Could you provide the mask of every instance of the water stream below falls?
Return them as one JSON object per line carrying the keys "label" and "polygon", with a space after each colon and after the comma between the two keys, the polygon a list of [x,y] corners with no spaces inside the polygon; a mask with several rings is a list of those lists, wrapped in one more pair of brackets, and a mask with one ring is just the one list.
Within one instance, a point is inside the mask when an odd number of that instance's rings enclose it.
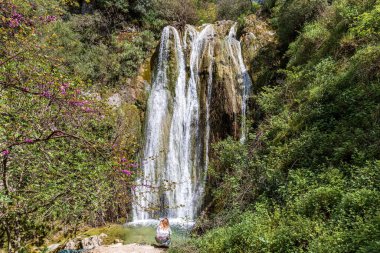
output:
{"label": "water stream below falls", "polygon": [[217,64],[215,60],[218,56],[216,48],[222,48],[225,59],[229,59],[237,83],[232,89],[236,98],[235,104],[240,104],[240,140],[244,141],[246,133],[246,124],[247,100],[252,83],[243,61],[240,43],[236,38],[236,28],[233,24],[223,38],[218,40],[218,35],[214,25],[203,25],[199,31],[192,26],[187,26],[182,37],[176,28],[169,26],[164,28],[162,34],[151,88],[147,106],[142,164],[143,164],[143,177],[138,179],[134,197],[133,212],[134,223],[145,223],[155,218],[166,216],[173,220],[184,220],[191,221],[195,219],[201,207],[208,164],[211,133],[210,115],[213,104],[214,94],[220,96],[214,88],[214,80]]}

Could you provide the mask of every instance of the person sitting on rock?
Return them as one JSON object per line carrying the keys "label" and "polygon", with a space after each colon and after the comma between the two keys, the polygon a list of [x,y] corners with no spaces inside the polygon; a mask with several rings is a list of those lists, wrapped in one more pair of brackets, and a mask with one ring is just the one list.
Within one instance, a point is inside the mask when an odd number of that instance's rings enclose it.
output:
{"label": "person sitting on rock", "polygon": [[156,234],[155,238],[157,242],[158,243],[163,246],[169,247],[170,243],[171,230],[170,228],[169,221],[167,218],[163,218],[160,222],[156,230]]}

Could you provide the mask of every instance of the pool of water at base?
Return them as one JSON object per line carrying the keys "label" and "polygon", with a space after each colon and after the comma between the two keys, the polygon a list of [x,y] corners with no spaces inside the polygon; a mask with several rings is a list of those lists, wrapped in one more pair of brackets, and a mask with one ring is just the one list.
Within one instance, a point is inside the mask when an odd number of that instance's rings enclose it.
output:
{"label": "pool of water at base", "polygon": [[[151,245],[156,243],[154,238],[156,233],[156,228],[158,224],[159,220],[152,220],[151,222],[142,224],[143,223],[128,223],[123,225],[115,224],[111,224],[103,227],[91,229],[87,231],[82,235],[87,236],[98,235],[104,233],[108,235],[104,240],[104,243],[108,245],[114,243],[116,238],[117,239],[123,240],[123,244],[129,244],[134,243]],[[191,226],[185,226],[182,224],[178,224],[177,225],[175,221],[171,222],[172,236],[172,245],[183,242],[189,239],[190,237]]]}

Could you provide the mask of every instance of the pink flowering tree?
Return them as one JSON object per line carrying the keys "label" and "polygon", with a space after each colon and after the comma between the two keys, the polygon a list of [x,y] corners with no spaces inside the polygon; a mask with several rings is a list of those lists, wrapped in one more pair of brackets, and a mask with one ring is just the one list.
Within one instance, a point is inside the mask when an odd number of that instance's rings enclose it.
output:
{"label": "pink flowering tree", "polygon": [[[9,252],[14,252],[31,244],[40,245],[44,236],[50,231],[63,229],[67,233],[75,233],[79,225],[84,222],[95,225],[105,221],[109,215],[115,193],[119,191],[124,197],[124,206],[128,205],[128,193],[133,185],[136,168],[131,168],[119,158],[129,155],[117,150],[113,115],[91,90],[91,87],[69,73],[61,59],[55,56],[56,35],[52,31],[51,27],[61,14],[58,3],[39,1],[6,0],[0,2],[0,160],[0,248],[6,246]],[[116,186],[114,179],[118,182]]]}

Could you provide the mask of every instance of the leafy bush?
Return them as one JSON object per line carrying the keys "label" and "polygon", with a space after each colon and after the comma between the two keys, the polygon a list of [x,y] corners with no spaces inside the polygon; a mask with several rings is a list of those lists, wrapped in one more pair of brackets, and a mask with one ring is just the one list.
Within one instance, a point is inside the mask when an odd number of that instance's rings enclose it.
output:
{"label": "leafy bush", "polygon": [[326,41],[330,35],[328,29],[320,23],[316,22],[305,26],[304,30],[300,36],[298,37],[296,41],[290,44],[287,54],[292,56],[288,64],[292,66],[300,64],[304,64],[314,56],[316,48],[320,48]]}
{"label": "leafy bush", "polygon": [[[210,188],[214,188],[213,193],[215,201],[215,207],[218,211],[228,207],[238,206],[243,197],[247,194],[246,190],[243,190],[239,182],[245,177],[244,172],[247,167],[246,150],[244,146],[230,138],[215,145],[214,149],[219,158],[214,160],[213,164],[208,172],[213,178],[214,183]],[[247,178],[246,178],[247,182],[252,180]]]}
{"label": "leafy bush", "polygon": [[[243,214],[239,218],[225,226],[211,230],[201,237],[194,241],[199,248],[201,252],[324,252],[328,251],[339,252],[347,252],[353,250],[357,252],[376,252],[379,241],[375,238],[379,231],[379,218],[377,213],[380,197],[378,190],[370,190],[374,182],[379,181],[377,172],[380,168],[378,162],[361,168],[355,167],[347,168],[352,175],[346,176],[337,169],[330,169],[320,174],[305,170],[298,170],[292,171],[287,187],[281,188],[287,203],[285,207],[273,206],[264,202],[257,201],[254,209]],[[370,166],[372,173],[365,179],[368,184],[363,184],[362,178]],[[353,190],[360,183],[361,190]],[[274,200],[267,199],[268,203]]]}
{"label": "leafy bush", "polygon": [[278,33],[281,43],[287,45],[296,38],[297,34],[301,31],[304,24],[313,20],[319,16],[324,10],[328,4],[328,0],[285,0],[281,0],[276,2],[275,16],[274,23],[278,29]]}
{"label": "leafy bush", "polygon": [[54,32],[58,35],[54,38],[58,47],[61,50],[60,55],[66,62],[72,74],[80,77],[94,84],[99,87],[109,86],[121,86],[126,82],[126,78],[130,78],[135,76],[139,67],[151,51],[155,45],[154,33],[148,31],[144,31],[129,35],[129,37],[121,39],[122,35],[116,35],[104,34],[103,19],[100,13],[96,13],[92,15],[73,15],[69,21],[59,21],[54,28]]}
{"label": "leafy bush", "polygon": [[367,40],[378,41],[380,37],[380,4],[378,3],[372,10],[364,13],[357,17],[353,26],[351,29],[351,31],[356,37]]}
{"label": "leafy bush", "polygon": [[323,218],[329,219],[333,211],[336,207],[342,198],[342,194],[341,190],[333,187],[320,187],[310,191],[306,194],[301,197],[296,202],[296,206],[299,202],[299,212],[309,217],[316,216],[323,216]]}
{"label": "leafy bush", "polygon": [[205,2],[207,3],[198,3],[197,10],[198,19],[198,24],[211,23],[215,22],[217,19],[217,6],[215,3],[211,3]]}
{"label": "leafy bush", "polygon": [[238,20],[238,18],[242,15],[251,13],[252,9],[252,5],[251,1],[241,0],[221,0],[217,2],[217,15],[219,20],[224,20],[222,19],[231,20]]}
{"label": "leafy bush", "polygon": [[193,0],[154,0],[154,7],[158,15],[165,20],[179,27],[183,27],[187,24],[194,24],[198,20],[195,1]]}

